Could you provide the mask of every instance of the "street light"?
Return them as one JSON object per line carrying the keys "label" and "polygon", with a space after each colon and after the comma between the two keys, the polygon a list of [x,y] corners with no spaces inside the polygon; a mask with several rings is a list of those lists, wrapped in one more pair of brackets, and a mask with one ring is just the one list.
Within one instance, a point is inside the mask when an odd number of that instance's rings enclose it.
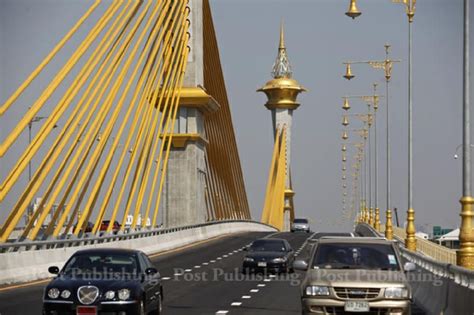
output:
{"label": "street light", "polygon": [[416,0],[391,0],[395,3],[403,3],[405,6],[408,19],[408,202],[407,219],[406,232],[405,247],[410,250],[416,251],[416,241],[415,234],[416,230],[414,222],[415,218],[415,213],[413,205],[413,110],[412,87],[412,23],[414,18],[416,6]]}
{"label": "street light", "polygon": [[471,146],[470,113],[470,94],[469,96],[470,81],[469,64],[470,66],[469,43],[469,8],[470,0],[464,0],[463,54],[463,146],[463,176],[462,180],[463,184],[463,194],[460,201],[462,206],[461,211],[461,222],[459,238],[460,242],[460,248],[457,252],[457,264],[468,269],[474,269],[474,232],[473,227],[474,209],[474,199],[472,195],[471,184],[471,154],[470,150]]}
{"label": "street light", "polygon": [[[29,145],[31,144],[32,138],[32,128],[34,123],[40,122],[40,121],[48,118],[48,116],[34,116],[28,123],[28,127]],[[28,224],[29,220],[29,219],[33,214],[32,204],[30,204],[29,208],[25,216],[25,224]],[[28,163],[28,184],[31,180],[32,166],[31,158]],[[52,129],[59,127],[55,124]]]}
{"label": "street light", "polygon": [[[406,12],[408,19],[408,201],[407,220],[405,245],[407,249],[414,251],[416,250],[416,242],[415,233],[416,231],[414,222],[415,218],[415,213],[413,205],[413,130],[412,89],[412,21],[413,23],[416,7],[416,0],[392,0],[393,3],[401,3],[405,5]],[[362,13],[356,8],[356,0],[350,2],[349,10],[346,14],[354,19]],[[348,71],[346,70],[346,76]],[[350,71],[350,66],[348,70]]]}
{"label": "street light", "polygon": [[[371,211],[373,217],[371,226],[378,230],[380,229],[380,210],[378,206],[378,159],[377,140],[376,115],[378,108],[379,99],[385,97],[381,95],[377,95],[377,83],[373,84],[374,91],[373,95],[356,95],[344,96],[343,98],[348,101],[350,99],[358,99],[362,100],[366,102],[368,106],[368,114],[350,114],[346,116],[355,116],[364,121],[370,121],[371,125],[373,121],[374,129],[374,153],[375,157],[374,161],[375,165],[374,197],[374,207],[371,207],[371,202],[372,198],[370,198],[370,204],[368,208],[375,208],[375,214],[373,209]],[[372,156],[370,136],[369,134],[369,174],[370,182],[372,179],[372,175],[370,174],[372,169],[371,156]],[[344,77],[347,78],[348,72],[354,77],[351,72],[350,68],[349,69]],[[370,191],[371,191],[372,187],[369,181]],[[371,112],[371,107],[373,108],[373,112]],[[350,63],[346,65],[350,67]]]}
{"label": "street light", "polygon": [[[390,142],[389,97],[389,84],[391,77],[392,68],[394,63],[400,62],[400,60],[394,60],[389,58],[390,45],[384,45],[386,55],[385,60],[353,61],[349,61],[344,63],[346,66],[346,74],[343,78],[350,79],[346,76],[347,74],[347,65],[354,64],[366,64],[370,65],[373,69],[381,69],[384,71],[386,87],[386,137],[387,151],[386,156],[387,162],[386,179],[387,183],[386,188],[386,223],[385,234],[386,238],[390,240],[393,239],[393,232],[391,218],[391,188],[390,153]],[[351,72],[352,78],[356,76]]]}

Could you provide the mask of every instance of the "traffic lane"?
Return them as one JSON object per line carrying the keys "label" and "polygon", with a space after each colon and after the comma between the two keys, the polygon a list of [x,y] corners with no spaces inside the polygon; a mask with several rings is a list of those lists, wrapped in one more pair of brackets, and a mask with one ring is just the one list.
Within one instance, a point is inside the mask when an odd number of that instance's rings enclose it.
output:
{"label": "traffic lane", "polygon": [[[165,299],[164,300],[164,314],[189,314],[190,310],[195,314],[225,314],[236,307],[231,304],[244,305],[251,298],[253,293],[263,292],[269,283],[275,281],[288,281],[294,277],[294,274],[278,276],[274,275],[266,277],[261,274],[242,275],[241,268],[245,252],[239,251],[232,255],[228,255],[225,259],[215,260],[215,262],[190,271],[164,282]],[[299,250],[299,246],[303,243],[309,234],[301,234],[279,233],[270,236],[276,238],[284,238],[288,240],[294,249]],[[274,302],[276,310],[284,306]],[[229,252],[233,252],[233,248],[228,248]],[[260,290],[257,292],[251,292],[251,290]]]}
{"label": "traffic lane", "polygon": [[15,315],[19,314],[24,315],[33,315],[41,314],[42,310],[42,297],[44,288],[49,281],[49,280],[39,284],[35,284],[18,288],[0,291],[0,315]]}
{"label": "traffic lane", "polygon": [[203,263],[213,260],[217,260],[218,257],[224,258],[223,256],[229,253],[229,250],[241,249],[256,239],[265,237],[272,234],[267,232],[249,232],[247,233],[241,233],[233,235],[216,238],[205,242],[190,246],[184,249],[173,250],[168,252],[149,255],[152,262],[159,271],[161,276],[165,278],[172,277],[176,270],[194,269],[194,267]]}
{"label": "traffic lane", "polygon": [[[228,314],[262,315],[265,314],[301,314],[300,296],[299,289],[301,282],[304,277],[304,273],[300,272],[296,272],[292,274],[280,276],[277,275],[268,281],[263,283],[265,287],[254,287],[248,294],[251,298],[241,300],[242,304],[231,308]],[[296,233],[292,235],[283,235],[290,243],[296,252],[296,259],[306,259],[307,255],[306,240],[311,238],[313,235],[303,235]]]}
{"label": "traffic lane", "polygon": [[[170,271],[181,262],[192,261],[199,261],[199,259],[218,251],[220,247],[220,243],[228,243],[237,246],[241,244],[244,245],[253,239],[269,235],[269,233],[255,232],[221,237],[197,244],[197,245],[171,251],[156,255],[151,258],[162,275],[172,272]],[[42,306],[42,301],[43,291],[49,280],[39,283],[32,284],[24,286],[0,289],[0,315],[32,315],[41,314]]]}

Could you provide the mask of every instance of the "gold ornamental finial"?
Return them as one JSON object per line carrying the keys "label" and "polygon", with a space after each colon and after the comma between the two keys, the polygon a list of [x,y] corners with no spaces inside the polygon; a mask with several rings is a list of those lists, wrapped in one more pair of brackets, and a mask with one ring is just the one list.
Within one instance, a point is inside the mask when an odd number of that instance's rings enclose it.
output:
{"label": "gold ornamental finial", "polygon": [[287,55],[284,37],[284,25],[282,20],[280,27],[280,39],[277,57],[273,65],[271,74],[273,79],[269,81],[262,87],[256,91],[265,93],[268,99],[265,105],[269,110],[282,109],[289,109],[293,110],[297,109],[300,104],[297,101],[297,97],[299,93],[306,91],[306,89],[299,84],[295,79],[292,79],[292,72],[290,63]]}
{"label": "gold ornamental finial", "polygon": [[283,19],[281,20],[280,31],[280,36],[279,49],[286,49],[285,45],[284,36],[284,26]]}

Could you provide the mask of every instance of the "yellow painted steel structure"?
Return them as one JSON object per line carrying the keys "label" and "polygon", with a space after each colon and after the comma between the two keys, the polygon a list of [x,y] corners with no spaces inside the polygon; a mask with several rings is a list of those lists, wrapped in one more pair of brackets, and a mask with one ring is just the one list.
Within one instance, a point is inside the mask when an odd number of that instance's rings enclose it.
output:
{"label": "yellow painted steel structure", "polygon": [[269,174],[266,191],[265,201],[261,221],[264,223],[271,225],[280,230],[284,229],[285,193],[290,199],[290,217],[294,219],[292,196],[289,196],[289,191],[292,191],[291,187],[287,189],[286,184],[286,178],[288,170],[286,157],[287,153],[286,128],[279,127],[277,131]]}
{"label": "yellow painted steel structure", "polygon": [[[40,162],[31,179],[21,191],[0,230],[0,242],[7,242],[36,195],[41,196],[41,200],[28,219],[20,237],[32,239],[56,237],[70,233],[78,235],[85,231],[96,233],[104,230],[103,221],[110,220],[105,231],[112,232],[115,220],[120,221],[122,231],[126,227],[132,228],[155,227],[158,223],[158,215],[170,151],[173,141],[176,118],[183,90],[189,92],[189,88],[183,88],[184,77],[190,49],[188,43],[190,38],[187,1],[159,0],[121,0],[106,4],[97,0],[51,52],[0,108],[0,117],[9,110],[18,98],[95,11],[102,5],[108,6],[63,67],[59,71],[1,144],[0,157],[4,158],[31,120],[39,113],[47,110],[44,104],[51,99],[59,99],[36,135],[9,169],[7,177],[1,181],[0,206],[15,186],[32,158],[36,157]],[[209,171],[206,177],[207,188],[206,195],[210,220],[234,219],[249,219],[250,215],[228,102],[222,73],[209,3],[203,1],[204,57],[204,77],[206,93],[220,104],[220,110],[206,116],[206,161]],[[70,77],[70,73],[76,73],[64,93],[56,88]],[[50,133],[57,125],[59,132],[55,137]]]}
{"label": "yellow painted steel structure", "polygon": [[251,218],[243,177],[232,120],[224,79],[219,56],[219,52],[209,2],[205,0],[203,4],[203,13],[204,21],[203,25],[204,59],[204,87],[207,93],[215,99],[220,106],[219,110],[205,116],[205,133],[209,143],[206,148],[206,161],[208,172],[206,176],[206,184],[208,192],[208,209],[209,217],[216,220],[231,219],[247,219]]}

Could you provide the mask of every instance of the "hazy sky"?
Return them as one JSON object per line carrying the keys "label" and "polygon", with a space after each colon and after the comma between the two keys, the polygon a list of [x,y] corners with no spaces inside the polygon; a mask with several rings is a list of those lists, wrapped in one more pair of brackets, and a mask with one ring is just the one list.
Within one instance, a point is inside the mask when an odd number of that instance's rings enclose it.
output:
{"label": "hazy sky", "polygon": [[[254,218],[260,219],[273,143],[270,112],[264,107],[265,96],[254,91],[270,79],[270,71],[277,53],[279,22],[284,19],[288,52],[293,68],[294,78],[309,90],[300,97],[301,105],[294,115],[292,138],[292,172],[297,216],[310,217],[317,228],[328,230],[349,228],[351,224],[338,222],[342,210],[341,195],[341,132],[342,96],[348,94],[369,94],[372,90],[372,82],[378,82],[383,95],[383,72],[364,65],[355,65],[353,70],[357,77],[349,82],[341,77],[344,73],[343,60],[384,59],[384,43],[392,44],[392,57],[403,61],[394,66],[390,96],[393,141],[392,152],[392,205],[398,208],[401,222],[405,221],[407,187],[407,21],[403,6],[382,0],[358,0],[359,9],[364,13],[356,21],[344,16],[349,0],[211,0],[211,4],[221,57],[246,184],[247,193]],[[452,158],[461,139],[462,77],[462,0],[419,0],[413,25],[414,115],[414,159],[416,223],[457,227],[460,221],[461,173],[461,160]],[[0,0],[0,103],[8,97],[83,13],[92,1],[30,0]],[[379,113],[379,207],[385,211],[385,104],[381,101]],[[1,119],[1,139],[5,138],[5,127],[10,120],[15,121],[24,110],[13,111]],[[353,100],[351,113],[363,113],[367,109],[365,103]],[[31,88],[38,91],[45,85],[40,81]],[[1,172],[4,179],[6,170],[2,166]],[[26,133],[21,138],[27,142]]]}

